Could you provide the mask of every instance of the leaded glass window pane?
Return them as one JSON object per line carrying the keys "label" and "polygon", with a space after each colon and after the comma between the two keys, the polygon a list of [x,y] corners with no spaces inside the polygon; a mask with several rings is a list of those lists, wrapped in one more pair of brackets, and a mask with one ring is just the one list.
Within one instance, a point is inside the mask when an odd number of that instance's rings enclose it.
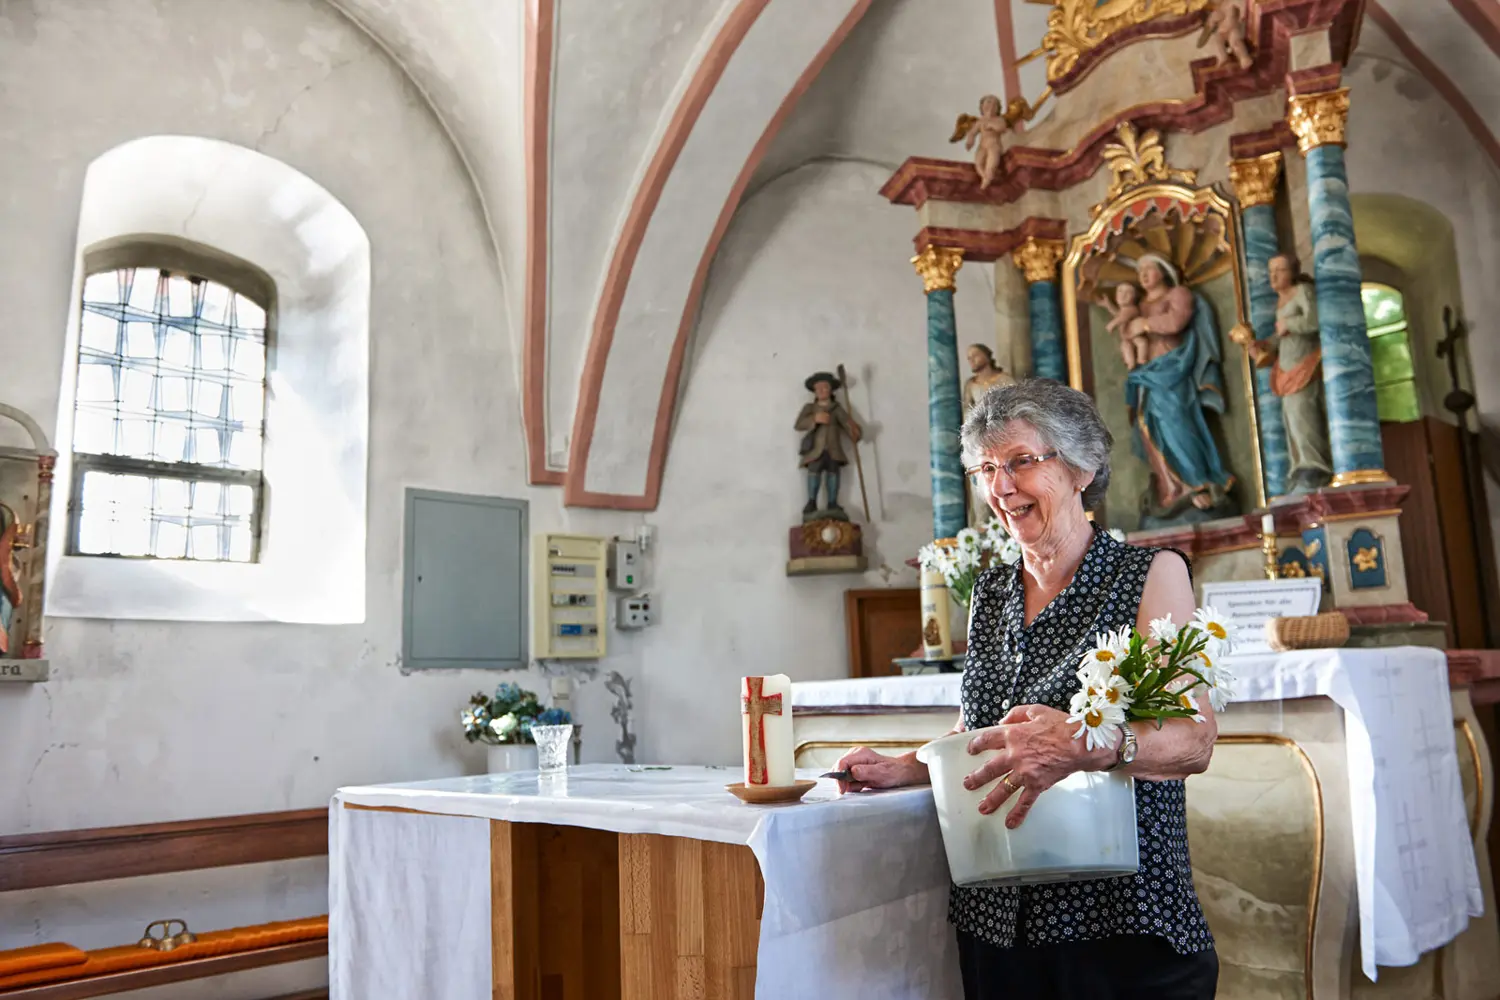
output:
{"label": "leaded glass window pane", "polygon": [[228,500],[231,490],[249,488],[216,482],[87,470],[82,477],[77,553],[85,555],[115,555],[207,561],[252,561],[254,505],[241,502],[237,507]]}
{"label": "leaded glass window pane", "polygon": [[125,268],[89,275],[84,282],[73,446],[79,471],[73,506],[72,549],[77,553],[220,561],[254,561],[261,502],[267,318],[265,306],[225,285],[195,275],[150,268]]}

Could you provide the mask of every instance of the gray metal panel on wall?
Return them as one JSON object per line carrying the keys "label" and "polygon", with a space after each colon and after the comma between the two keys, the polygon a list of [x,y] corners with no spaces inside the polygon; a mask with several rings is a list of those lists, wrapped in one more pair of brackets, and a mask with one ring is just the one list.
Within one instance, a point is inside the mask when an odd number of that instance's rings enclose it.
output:
{"label": "gray metal panel on wall", "polygon": [[407,488],[405,504],[405,550],[402,653],[407,669],[474,667],[507,669],[523,667],[527,664],[528,504],[522,500],[463,495]]}

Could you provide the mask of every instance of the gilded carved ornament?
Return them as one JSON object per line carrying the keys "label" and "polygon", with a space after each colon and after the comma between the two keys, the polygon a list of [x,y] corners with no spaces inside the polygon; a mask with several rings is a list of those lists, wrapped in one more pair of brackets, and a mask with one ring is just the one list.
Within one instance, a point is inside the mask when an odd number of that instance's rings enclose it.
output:
{"label": "gilded carved ornament", "polygon": [[910,260],[923,280],[925,292],[930,293],[939,290],[953,290],[955,286],[954,276],[962,264],[963,252],[961,248],[929,246]]}
{"label": "gilded carved ornament", "polygon": [[1349,88],[1312,94],[1292,96],[1289,100],[1288,124],[1298,139],[1299,147],[1304,156],[1313,149],[1326,144],[1345,145],[1345,131],[1350,104]]}
{"label": "gilded carved ornament", "polygon": [[1016,267],[1023,272],[1026,282],[1030,284],[1041,282],[1056,282],[1059,265],[1065,255],[1066,249],[1063,241],[1030,237],[1012,252],[1012,258]]}
{"label": "gilded carved ornament", "polygon": [[[1154,182],[1179,182],[1190,185],[1195,184],[1197,179],[1196,171],[1171,168],[1166,164],[1165,148],[1160,135],[1156,130],[1149,130],[1141,135],[1132,122],[1123,122],[1117,130],[1118,141],[1105,146],[1102,154],[1105,165],[1109,168],[1113,176],[1104,204],[1112,203],[1127,191]],[[1096,217],[1103,208],[1102,204],[1092,210]]]}
{"label": "gilded carved ornament", "polygon": [[1338,487],[1389,483],[1393,481],[1389,473],[1382,469],[1358,470],[1335,474],[1330,482],[1330,487]]}
{"label": "gilded carved ornament", "polygon": [[1049,81],[1055,81],[1069,72],[1084,54],[1097,47],[1118,32],[1160,17],[1179,16],[1203,10],[1211,6],[1211,0],[1053,0],[1054,8],[1048,16],[1048,28],[1040,48],[1047,56],[1047,76]]}
{"label": "gilded carved ornament", "polygon": [[1279,150],[1262,156],[1250,159],[1232,160],[1230,164],[1230,179],[1241,208],[1255,207],[1274,203],[1282,165],[1282,155]]}

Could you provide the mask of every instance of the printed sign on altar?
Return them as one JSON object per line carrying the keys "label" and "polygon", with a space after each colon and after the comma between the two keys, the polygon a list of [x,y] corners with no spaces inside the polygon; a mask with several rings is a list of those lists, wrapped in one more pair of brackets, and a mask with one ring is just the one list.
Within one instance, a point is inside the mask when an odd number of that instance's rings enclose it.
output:
{"label": "printed sign on altar", "polygon": [[1322,593],[1322,579],[1315,577],[1299,579],[1212,582],[1203,584],[1203,604],[1212,606],[1237,628],[1233,655],[1273,653],[1266,639],[1265,623],[1276,618],[1317,615]]}

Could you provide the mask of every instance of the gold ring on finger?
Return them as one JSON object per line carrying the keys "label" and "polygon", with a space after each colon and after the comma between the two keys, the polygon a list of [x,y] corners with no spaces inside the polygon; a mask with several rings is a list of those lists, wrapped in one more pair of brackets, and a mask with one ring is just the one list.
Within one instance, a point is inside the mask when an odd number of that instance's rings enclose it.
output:
{"label": "gold ring on finger", "polygon": [[1018,788],[1010,781],[1010,774],[1008,773],[1001,778],[1002,782],[1011,792],[1015,792]]}

